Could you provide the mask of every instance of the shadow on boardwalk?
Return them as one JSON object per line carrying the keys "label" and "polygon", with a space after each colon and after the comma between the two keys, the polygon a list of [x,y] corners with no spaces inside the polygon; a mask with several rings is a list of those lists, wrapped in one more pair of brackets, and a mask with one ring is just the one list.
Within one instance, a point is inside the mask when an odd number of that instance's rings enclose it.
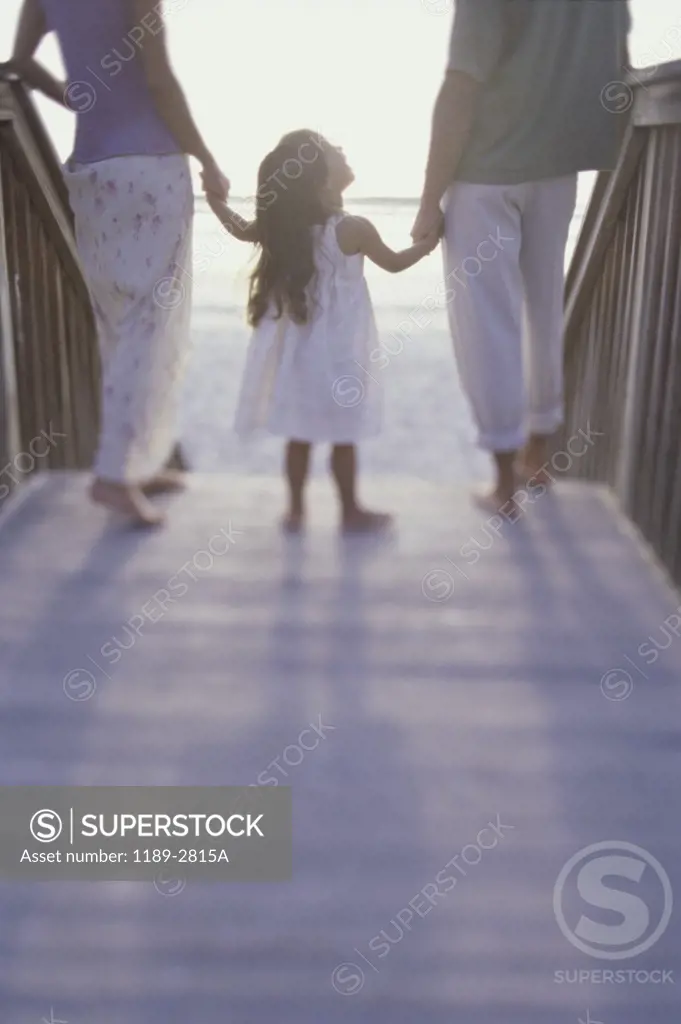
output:
{"label": "shadow on boardwalk", "polygon": [[[554,972],[611,968],[674,969],[680,946],[676,916],[658,942],[639,957],[614,964],[578,952],[560,932],[553,909],[553,889],[562,866],[584,846],[613,839],[637,844],[659,859],[676,886],[680,835],[674,812],[679,767],[678,680],[681,646],[670,645],[652,666],[626,662],[679,604],[598,489],[568,487],[536,506],[512,534],[494,541],[472,566],[459,553],[472,538],[486,544],[483,524],[462,495],[434,485],[398,479],[374,483],[374,499],[399,513],[399,531],[392,542],[338,541],[330,493],[315,483],[311,532],[302,541],[283,540],[274,529],[280,485],[267,479],[199,478],[174,507],[169,529],[146,537],[111,529],[84,501],[82,480],[54,477],[36,486],[21,511],[0,529],[3,666],[0,748],[3,784],[160,785],[290,783],[294,801],[294,878],[285,885],[189,885],[174,899],[143,883],[1,885],[3,1024],[27,1024],[53,1014],[69,1024],[202,1024],[292,1022],[531,1024],[592,1018],[608,1024],[670,1024],[679,1014],[672,984],[561,984]],[[131,644],[126,624],[224,528],[237,537],[227,554],[187,581],[187,590]],[[565,898],[572,927],[587,912],[606,926],[620,920],[582,901],[574,885]],[[63,678],[79,668],[91,672],[96,689],[89,700],[68,700]],[[617,884],[645,901],[652,919],[660,909],[654,876]],[[605,672],[625,665],[636,682],[625,700],[599,684]],[[306,728],[320,742],[306,752],[299,739]],[[106,643],[121,653],[114,665],[101,652]]]}

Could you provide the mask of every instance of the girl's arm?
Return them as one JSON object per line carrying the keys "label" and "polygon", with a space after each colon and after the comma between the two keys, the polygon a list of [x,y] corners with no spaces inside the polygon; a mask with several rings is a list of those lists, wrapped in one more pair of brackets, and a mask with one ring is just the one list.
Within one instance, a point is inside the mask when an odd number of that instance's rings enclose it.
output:
{"label": "girl's arm", "polygon": [[66,106],[66,83],[60,81],[34,59],[34,55],[47,31],[47,26],[42,8],[39,0],[25,0],[20,15],[13,53],[9,66],[27,85],[38,90],[61,105]]}
{"label": "girl's arm", "polygon": [[229,233],[237,240],[252,243],[257,243],[257,226],[255,221],[249,222],[234,211],[225,203],[221,201],[211,192],[206,192],[206,199],[211,209]]}
{"label": "girl's arm", "polygon": [[202,165],[206,187],[223,199],[227,198],[230,183],[221,173],[217,163],[204,141],[196,125],[181,87],[172,69],[167,49],[165,27],[158,0],[134,0],[135,23],[148,29],[141,47],[141,55],[147,80],[157,111],[173,135],[182,151],[197,158]]}
{"label": "girl's arm", "polygon": [[377,230],[371,222],[362,217],[347,216],[337,225],[337,237],[339,245],[345,255],[362,254],[382,269],[392,273],[398,273],[414,265],[435,249],[440,239],[434,234],[404,250],[397,252],[388,247],[382,240]]}

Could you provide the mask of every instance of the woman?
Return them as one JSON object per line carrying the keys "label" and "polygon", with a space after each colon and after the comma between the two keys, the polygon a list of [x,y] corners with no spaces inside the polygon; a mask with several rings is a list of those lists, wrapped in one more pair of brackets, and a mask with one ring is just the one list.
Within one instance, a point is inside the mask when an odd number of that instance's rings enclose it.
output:
{"label": "woman", "polygon": [[[200,135],[169,62],[159,0],[24,0],[11,66],[29,83],[77,113],[75,149],[64,171],[75,219],[77,244],[96,316],[103,368],[102,423],[91,494],[92,500],[127,516],[140,525],[156,525],[163,520],[146,495],[173,488],[178,482],[163,470],[173,445],[177,396],[189,343],[190,275],[178,275],[190,264],[193,199],[188,154],[200,160],[205,190],[227,199],[229,186]],[[57,33],[70,84],[59,83],[33,59],[42,38],[49,30]]]}

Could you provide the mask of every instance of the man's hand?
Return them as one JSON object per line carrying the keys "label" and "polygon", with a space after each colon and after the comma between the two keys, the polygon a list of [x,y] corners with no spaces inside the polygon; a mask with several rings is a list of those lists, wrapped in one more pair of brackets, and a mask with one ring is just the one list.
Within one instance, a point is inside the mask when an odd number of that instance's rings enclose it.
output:
{"label": "man's hand", "polygon": [[433,252],[439,245],[442,235],[441,231],[439,228],[437,231],[433,231],[422,239],[420,240],[420,244],[422,244],[428,253]]}
{"label": "man's hand", "polygon": [[211,161],[204,163],[201,175],[202,185],[207,197],[213,196],[221,202],[226,203],[229,195],[230,187],[229,179],[222,173],[216,163]]}
{"label": "man's hand", "polygon": [[442,212],[438,203],[429,203],[422,201],[420,208],[411,232],[412,239],[416,243],[424,241],[433,235],[438,239],[442,236],[444,228],[444,220]]}

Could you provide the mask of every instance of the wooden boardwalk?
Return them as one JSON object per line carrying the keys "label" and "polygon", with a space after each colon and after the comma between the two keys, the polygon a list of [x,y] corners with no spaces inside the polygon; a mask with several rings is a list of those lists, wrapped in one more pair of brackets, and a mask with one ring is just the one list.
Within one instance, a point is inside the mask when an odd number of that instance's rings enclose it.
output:
{"label": "wooden boardwalk", "polygon": [[[681,898],[681,848],[678,791],[681,762],[681,642],[669,626],[680,602],[601,489],[570,484],[536,503],[517,526],[496,538],[461,491],[411,480],[368,481],[367,497],[399,514],[397,535],[381,543],[337,538],[332,495],[324,482],[314,482],[311,529],[305,540],[284,540],[273,527],[281,500],[278,480],[198,477],[173,505],[170,527],[151,536],[119,530],[84,502],[85,478],[52,474],[37,479],[0,523],[1,678],[0,781],[4,784],[245,784],[273,777],[294,787],[294,880],[286,885],[190,885],[173,897],[144,883],[0,885],[0,1021],[7,1024],[122,1024],[334,1024],[675,1024],[680,1018],[681,928],[677,909],[658,942],[631,959],[602,959],[578,950],[560,930],[554,911],[554,883],[571,857],[594,843],[631,843],[658,859]],[[622,877],[604,881],[650,914],[626,916],[622,931],[630,944],[650,933],[663,911],[659,878],[649,864],[638,881]],[[605,951],[623,915],[581,900],[571,874],[562,891],[568,929],[586,915],[606,929]],[[617,969],[633,973],[618,984],[602,977]],[[677,984],[654,980],[666,969]]]}

